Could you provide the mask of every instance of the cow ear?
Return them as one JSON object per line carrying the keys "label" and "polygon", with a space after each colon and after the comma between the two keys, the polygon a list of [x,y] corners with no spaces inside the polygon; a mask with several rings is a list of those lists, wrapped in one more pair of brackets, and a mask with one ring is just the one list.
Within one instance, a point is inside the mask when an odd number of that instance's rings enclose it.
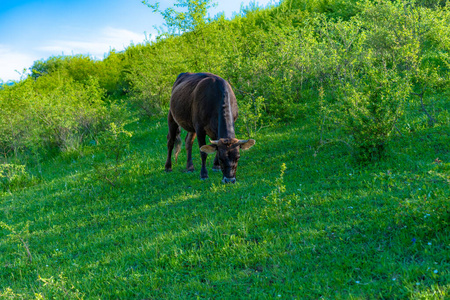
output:
{"label": "cow ear", "polygon": [[217,149],[217,145],[213,144],[209,145],[205,145],[200,148],[200,151],[205,153],[210,154],[214,153]]}
{"label": "cow ear", "polygon": [[246,150],[250,148],[254,145],[255,145],[256,141],[254,139],[250,139],[248,140],[244,143],[240,145],[240,146],[242,150]]}

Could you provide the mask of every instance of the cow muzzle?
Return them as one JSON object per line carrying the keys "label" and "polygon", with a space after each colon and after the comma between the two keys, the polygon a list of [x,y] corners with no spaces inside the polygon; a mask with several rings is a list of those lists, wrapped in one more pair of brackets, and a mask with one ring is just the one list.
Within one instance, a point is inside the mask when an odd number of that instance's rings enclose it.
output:
{"label": "cow muzzle", "polygon": [[233,185],[236,181],[236,178],[232,177],[234,178],[230,178],[224,177],[223,176],[222,183],[233,183]]}

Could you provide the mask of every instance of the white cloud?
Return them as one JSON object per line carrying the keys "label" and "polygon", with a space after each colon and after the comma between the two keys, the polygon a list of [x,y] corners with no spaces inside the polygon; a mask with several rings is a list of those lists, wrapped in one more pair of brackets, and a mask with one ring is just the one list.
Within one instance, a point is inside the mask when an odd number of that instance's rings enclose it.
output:
{"label": "white cloud", "polygon": [[112,48],[121,51],[127,47],[132,43],[142,43],[145,39],[145,35],[136,33],[125,29],[120,29],[109,27],[107,27],[94,34],[82,40],[81,39],[75,40],[54,40],[38,48],[38,50],[58,55],[64,53],[65,55],[80,54],[90,55],[100,59],[104,57],[105,53],[108,53]]}
{"label": "white cloud", "polygon": [[80,54],[89,55],[98,59],[102,59],[111,49],[115,49],[119,51],[123,50],[132,43],[142,43],[145,39],[145,35],[136,33],[128,30],[109,27],[106,27],[100,30],[95,31],[91,34],[82,38],[78,37],[70,40],[68,39],[43,41],[37,46],[35,41],[33,46],[29,47],[27,54],[22,51],[17,51],[10,46],[0,44],[0,79],[4,81],[13,80],[19,80],[21,75],[14,70],[22,72],[24,68],[30,68],[36,60],[42,59],[46,59],[51,56],[56,55],[65,55]]}
{"label": "white cloud", "polygon": [[9,46],[0,44],[0,79],[4,81],[13,80],[19,80],[21,76],[18,72],[22,73],[24,68],[28,69],[33,63],[35,59],[31,55],[24,53],[19,52],[15,50]]}

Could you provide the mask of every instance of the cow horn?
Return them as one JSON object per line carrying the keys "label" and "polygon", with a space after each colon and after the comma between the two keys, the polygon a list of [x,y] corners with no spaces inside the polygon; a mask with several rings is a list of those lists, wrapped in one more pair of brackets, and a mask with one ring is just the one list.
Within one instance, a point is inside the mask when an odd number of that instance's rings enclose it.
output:
{"label": "cow horn", "polygon": [[250,148],[254,145],[255,145],[255,140],[253,139],[249,139],[247,140],[240,140],[239,139],[238,144],[242,150],[246,150]]}
{"label": "cow horn", "polygon": [[246,139],[248,140],[240,140],[238,141],[238,145],[241,145],[246,143],[250,140]]}
{"label": "cow horn", "polygon": [[210,143],[216,145],[219,143],[219,140],[210,140]]}

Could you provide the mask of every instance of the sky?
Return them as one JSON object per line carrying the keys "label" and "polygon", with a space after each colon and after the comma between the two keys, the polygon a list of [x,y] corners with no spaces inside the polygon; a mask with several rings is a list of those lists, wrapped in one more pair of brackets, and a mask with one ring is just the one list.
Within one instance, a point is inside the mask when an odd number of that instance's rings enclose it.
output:
{"label": "sky", "polygon": [[[112,49],[119,51],[123,50],[132,43],[138,44],[157,35],[157,31],[154,27],[163,25],[163,18],[138,0],[0,0],[0,81],[19,80],[25,68],[28,72],[34,61],[44,59],[57,55],[69,55],[82,54],[101,59]],[[247,6],[251,1],[262,7],[275,2],[272,0],[216,0],[217,7],[211,9],[209,14],[212,18],[218,13],[223,12],[227,18],[231,18],[233,14],[239,12],[242,5]],[[161,8],[171,6],[175,0],[161,1]]]}

